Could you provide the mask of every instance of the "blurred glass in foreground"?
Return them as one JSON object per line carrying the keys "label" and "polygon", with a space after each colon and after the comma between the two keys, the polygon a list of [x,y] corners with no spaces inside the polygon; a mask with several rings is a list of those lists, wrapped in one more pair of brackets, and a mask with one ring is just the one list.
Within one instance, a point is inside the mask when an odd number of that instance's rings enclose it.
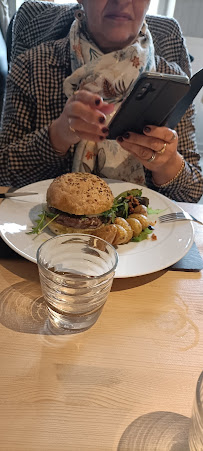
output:
{"label": "blurred glass in foreground", "polygon": [[196,388],[196,393],[193,407],[191,423],[189,433],[189,443],[190,451],[203,451],[203,372],[202,372],[199,377]]}

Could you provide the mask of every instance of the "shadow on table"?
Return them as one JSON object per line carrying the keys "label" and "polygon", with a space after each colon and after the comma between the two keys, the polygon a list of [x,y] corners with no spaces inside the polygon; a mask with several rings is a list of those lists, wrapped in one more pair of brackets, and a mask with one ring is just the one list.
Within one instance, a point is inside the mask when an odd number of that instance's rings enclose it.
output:
{"label": "shadow on table", "polygon": [[190,418],[184,416],[176,413],[170,412],[160,411],[149,413],[139,417],[135,420],[126,428],[121,437],[116,451],[189,451],[188,438]]}
{"label": "shadow on table", "polygon": [[160,278],[162,276],[169,270],[165,269],[157,272],[141,276],[132,277],[128,278],[118,278],[114,279],[111,291],[121,291],[130,289],[138,287],[144,285],[153,281]]}
{"label": "shadow on table", "polygon": [[[22,333],[48,335],[56,335],[56,331],[52,329],[51,325],[47,319],[47,314],[46,305],[41,293],[40,283],[36,283],[33,281],[26,281],[24,280],[4,289],[0,294],[0,323],[7,328]],[[57,335],[63,335],[63,331],[57,331]]]}
{"label": "shadow on table", "polygon": [[[39,281],[38,269],[36,264],[28,261],[13,250],[0,238],[0,247],[1,265],[10,272],[21,278],[32,281]],[[25,262],[27,262],[26,269],[26,275],[25,272]]]}
{"label": "shadow on table", "polygon": [[76,331],[70,331],[54,328],[48,319],[46,304],[44,299],[42,296],[40,284],[33,281],[25,280],[14,284],[4,289],[0,294],[0,324],[7,328],[17,332],[30,334],[47,335],[73,335],[80,332]]}
{"label": "shadow on table", "polygon": [[45,302],[41,293],[40,284],[36,284],[35,282],[25,281],[21,281],[6,288],[1,292],[0,299],[0,323],[6,327],[17,332],[30,333],[39,333],[47,317]]}

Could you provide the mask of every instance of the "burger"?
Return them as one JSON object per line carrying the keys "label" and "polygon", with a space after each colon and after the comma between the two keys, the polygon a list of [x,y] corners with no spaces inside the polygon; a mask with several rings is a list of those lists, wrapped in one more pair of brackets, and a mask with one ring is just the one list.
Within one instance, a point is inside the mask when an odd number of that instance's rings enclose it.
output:
{"label": "burger", "polygon": [[[86,233],[99,236],[105,239],[105,230],[109,223],[108,212],[113,207],[114,197],[111,190],[106,182],[98,176],[87,173],[68,173],[54,179],[48,188],[47,193],[47,198],[46,217],[47,225],[52,232],[57,235],[67,233]],[[50,223],[50,217],[56,217]],[[108,227],[106,231],[108,232]]]}

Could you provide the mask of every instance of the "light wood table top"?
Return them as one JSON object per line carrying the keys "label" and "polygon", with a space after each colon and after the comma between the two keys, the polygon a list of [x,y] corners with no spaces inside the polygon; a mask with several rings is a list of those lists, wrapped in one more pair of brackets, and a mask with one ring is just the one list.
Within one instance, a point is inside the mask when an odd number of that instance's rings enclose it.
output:
{"label": "light wood table top", "polygon": [[[168,451],[176,434],[175,443],[182,440],[183,451],[187,451],[186,436],[197,380],[203,368],[203,272],[188,272],[165,270],[149,275],[126,279],[115,279],[106,305],[97,323],[86,332],[70,336],[51,336],[46,329],[46,313],[39,282],[37,266],[15,254],[1,239],[0,247],[0,451]],[[203,205],[189,204],[179,204],[186,210],[203,221]],[[200,252],[203,257],[203,226],[195,224],[195,241]]]}

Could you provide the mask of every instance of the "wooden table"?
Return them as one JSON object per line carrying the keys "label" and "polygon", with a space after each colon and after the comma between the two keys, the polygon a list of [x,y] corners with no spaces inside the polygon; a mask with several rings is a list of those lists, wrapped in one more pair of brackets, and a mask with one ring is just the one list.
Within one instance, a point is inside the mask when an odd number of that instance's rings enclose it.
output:
{"label": "wooden table", "polygon": [[[1,241],[0,246],[0,445],[1,451],[163,451],[171,450],[172,442],[182,443],[182,451],[187,451],[186,439],[197,379],[203,368],[203,273],[165,270],[149,275],[127,279],[115,279],[108,301],[97,323],[85,333],[69,336],[52,336],[46,328],[46,312],[40,289],[37,266],[17,255]],[[181,204],[185,209],[203,221],[203,205]],[[195,241],[203,257],[203,227],[195,223]]]}

